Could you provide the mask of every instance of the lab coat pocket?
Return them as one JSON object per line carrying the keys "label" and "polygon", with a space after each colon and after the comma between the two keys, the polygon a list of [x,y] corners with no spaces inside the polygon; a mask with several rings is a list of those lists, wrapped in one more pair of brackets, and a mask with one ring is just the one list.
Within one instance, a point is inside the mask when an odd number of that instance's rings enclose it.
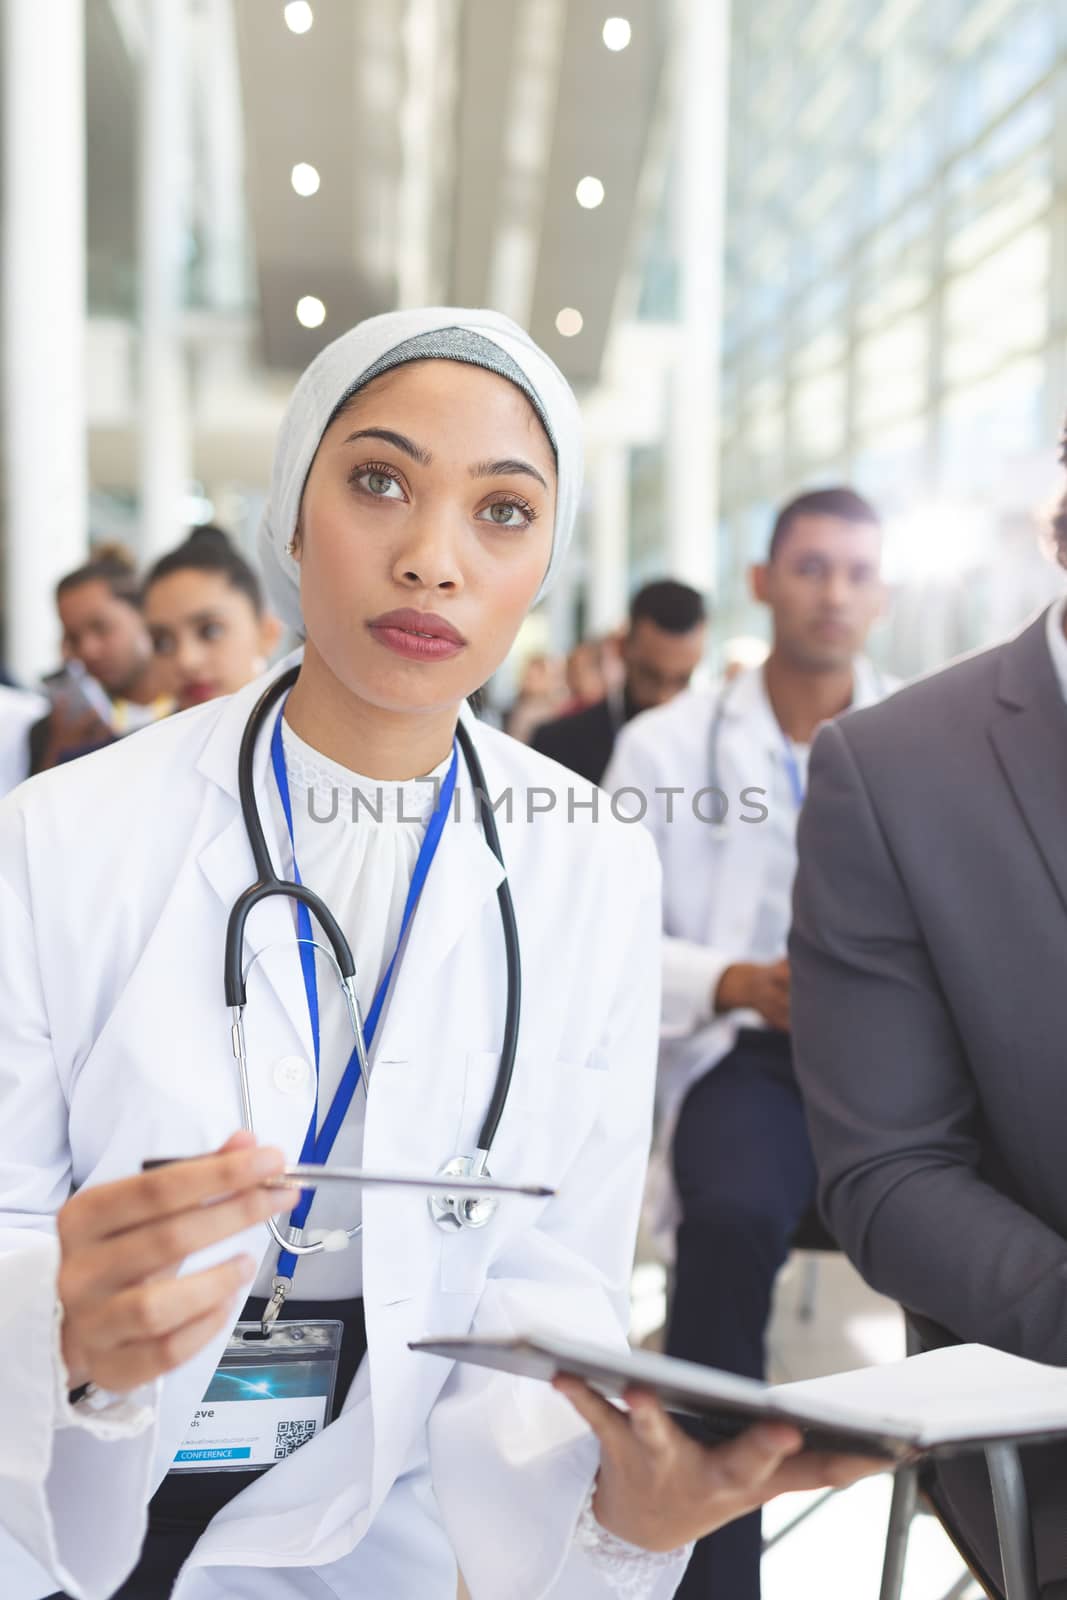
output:
{"label": "lab coat pocket", "polygon": [[[565,1191],[567,1176],[597,1116],[608,1079],[597,1057],[578,1063],[519,1052],[511,1086],[488,1162],[491,1175],[501,1180],[527,1182]],[[559,1204],[516,1197],[503,1200],[487,1226],[442,1233],[441,1285],[444,1292],[479,1293],[495,1255],[510,1247],[523,1230],[536,1223],[546,1205]],[[462,1154],[474,1151],[499,1064],[498,1052],[468,1053],[461,1130]]]}

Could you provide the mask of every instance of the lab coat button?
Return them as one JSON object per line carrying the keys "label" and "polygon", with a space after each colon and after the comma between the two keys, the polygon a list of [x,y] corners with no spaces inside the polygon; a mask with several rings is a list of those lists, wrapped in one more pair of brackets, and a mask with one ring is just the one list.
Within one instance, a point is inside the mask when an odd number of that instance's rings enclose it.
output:
{"label": "lab coat button", "polygon": [[301,1056],[291,1055],[280,1058],[274,1066],[273,1075],[276,1088],[285,1093],[294,1093],[304,1088],[310,1076],[310,1069],[308,1063]]}

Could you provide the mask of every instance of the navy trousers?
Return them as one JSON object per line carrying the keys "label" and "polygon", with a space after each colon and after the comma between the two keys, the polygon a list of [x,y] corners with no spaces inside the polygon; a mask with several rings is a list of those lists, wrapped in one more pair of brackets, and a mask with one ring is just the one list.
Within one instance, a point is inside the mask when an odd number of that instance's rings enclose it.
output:
{"label": "navy trousers", "polygon": [[[792,1066],[789,1036],[778,1031],[741,1030],[733,1051],[694,1085],[684,1101],[673,1144],[673,1167],[681,1204],[675,1280],[666,1345],[669,1354],[756,1379],[764,1376],[764,1343],[775,1276],[787,1256],[791,1240],[815,1199],[815,1166]],[[698,1542],[676,1600],[760,1600],[761,1517],[755,1513]]]}

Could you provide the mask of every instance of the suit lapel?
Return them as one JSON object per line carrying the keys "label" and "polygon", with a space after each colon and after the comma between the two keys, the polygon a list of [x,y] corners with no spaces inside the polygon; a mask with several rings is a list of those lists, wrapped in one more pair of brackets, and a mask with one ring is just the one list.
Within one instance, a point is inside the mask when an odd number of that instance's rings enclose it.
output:
{"label": "suit lapel", "polygon": [[1001,767],[1036,846],[1067,910],[1067,709],[1054,670],[1046,636],[1047,620],[1045,614],[1003,649],[996,704],[988,732]]}

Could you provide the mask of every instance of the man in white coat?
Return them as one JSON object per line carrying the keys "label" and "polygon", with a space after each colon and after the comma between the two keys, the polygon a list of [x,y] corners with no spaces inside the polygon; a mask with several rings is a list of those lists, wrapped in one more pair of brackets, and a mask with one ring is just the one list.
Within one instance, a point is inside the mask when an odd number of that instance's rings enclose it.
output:
{"label": "man in white coat", "polygon": [[[754,596],[772,610],[773,644],[766,663],[714,689],[691,689],[664,707],[641,715],[623,729],[603,786],[642,814],[655,837],[664,872],[663,1002],[660,1062],[660,1117],[680,1206],[675,1283],[666,1348],[674,1355],[754,1377],[763,1375],[765,1333],[774,1278],[815,1195],[814,1163],[792,1067],[789,1033],[790,973],[785,954],[795,862],[795,827],[803,798],[809,744],[820,723],[884,693],[884,682],[859,652],[884,605],[878,513],[850,489],[834,488],[803,495],[783,508],[775,522],[767,561],[752,570]],[[759,1600],[760,1519],[757,1513],[700,1542],[678,1594],[688,1600]]]}

